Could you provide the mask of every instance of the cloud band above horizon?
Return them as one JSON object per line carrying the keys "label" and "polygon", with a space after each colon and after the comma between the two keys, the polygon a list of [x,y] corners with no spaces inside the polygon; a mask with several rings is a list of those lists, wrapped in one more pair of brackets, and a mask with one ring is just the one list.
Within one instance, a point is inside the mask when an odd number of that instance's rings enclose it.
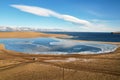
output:
{"label": "cloud band above horizon", "polygon": [[80,19],[70,15],[65,14],[61,14],[56,12],[49,9],[38,7],[34,6],[20,5],[10,5],[10,6],[18,9],[24,12],[30,13],[35,15],[47,17],[55,17],[59,19],[61,19],[65,21],[71,22],[77,24],[85,26],[90,26],[91,24],[89,21]]}

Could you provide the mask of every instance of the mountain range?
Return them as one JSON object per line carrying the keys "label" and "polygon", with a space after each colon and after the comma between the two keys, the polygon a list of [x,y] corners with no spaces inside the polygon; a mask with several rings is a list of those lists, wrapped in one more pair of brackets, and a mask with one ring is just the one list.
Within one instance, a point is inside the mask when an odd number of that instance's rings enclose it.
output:
{"label": "mountain range", "polygon": [[0,31],[6,31],[4,32],[9,31],[30,31],[43,32],[62,32],[67,30],[57,29],[45,29],[37,28],[23,27],[12,27],[4,26],[0,26]]}

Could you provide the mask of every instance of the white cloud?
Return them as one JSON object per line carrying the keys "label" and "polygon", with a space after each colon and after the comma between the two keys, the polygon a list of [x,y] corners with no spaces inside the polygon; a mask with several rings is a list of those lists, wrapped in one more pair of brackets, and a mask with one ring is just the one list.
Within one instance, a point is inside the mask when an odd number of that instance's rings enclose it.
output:
{"label": "white cloud", "polygon": [[85,20],[82,20],[72,16],[68,15],[62,15],[64,20],[68,21],[79,24],[84,24],[86,26],[90,26],[91,24],[91,23]]}
{"label": "white cloud", "polygon": [[[10,6],[18,9],[24,12],[27,12],[35,15],[47,17],[55,17],[59,19],[61,19],[65,21],[72,22],[70,23],[79,24],[75,26],[80,26],[80,27],[77,28],[77,27],[76,28],[77,30],[74,31],[77,31],[83,31],[98,32],[106,32],[119,31],[120,29],[120,28],[115,28],[111,27],[108,25],[106,25],[106,21],[103,22],[102,20],[102,22],[98,20],[94,20],[90,22],[86,20],[83,20],[73,16],[65,14],[61,14],[56,12],[49,9],[38,7],[34,6],[20,5],[12,5]],[[96,14],[93,12],[92,12],[92,13]],[[73,31],[75,30],[71,29],[73,30],[71,31]]]}
{"label": "white cloud", "polygon": [[88,10],[87,12],[92,15],[100,17],[103,17],[107,15],[104,15],[101,13],[94,10],[95,11],[91,10]]}
{"label": "white cloud", "polygon": [[89,21],[80,19],[70,15],[62,14],[56,12],[49,9],[38,7],[33,6],[21,5],[11,5],[11,6],[20,10],[26,12],[36,15],[41,16],[50,17],[50,16],[58,18],[66,21],[78,24],[82,25],[81,24],[85,26],[89,26],[90,24],[90,22]]}

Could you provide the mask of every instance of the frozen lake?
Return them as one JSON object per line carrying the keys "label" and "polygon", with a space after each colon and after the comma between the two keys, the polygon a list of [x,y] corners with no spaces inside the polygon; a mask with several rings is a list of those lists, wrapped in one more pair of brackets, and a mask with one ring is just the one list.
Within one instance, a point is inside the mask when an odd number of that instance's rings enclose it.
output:
{"label": "frozen lake", "polygon": [[105,53],[114,51],[117,47],[116,45],[107,44],[103,44],[94,42],[77,42],[70,40],[61,39],[53,38],[26,38],[22,39],[14,38],[11,38],[7,39],[0,39],[0,43],[5,44],[6,49],[10,50],[14,50],[14,51],[26,53],[41,54],[71,54],[75,53],[82,54],[94,54]]}

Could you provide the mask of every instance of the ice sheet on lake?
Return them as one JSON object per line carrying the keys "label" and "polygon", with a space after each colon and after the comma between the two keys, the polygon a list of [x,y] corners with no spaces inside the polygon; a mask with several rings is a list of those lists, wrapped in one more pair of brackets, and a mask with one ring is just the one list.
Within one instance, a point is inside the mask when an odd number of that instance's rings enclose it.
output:
{"label": "ice sheet on lake", "polygon": [[14,50],[20,52],[30,53],[39,54],[71,54],[75,53],[82,54],[90,54],[103,53],[114,52],[112,51],[116,50],[117,46],[116,45],[108,44],[103,44],[95,42],[78,42],[70,40],[61,39],[53,38],[34,38],[30,39],[0,39],[0,43],[6,44],[5,45],[5,47],[10,50]]}

